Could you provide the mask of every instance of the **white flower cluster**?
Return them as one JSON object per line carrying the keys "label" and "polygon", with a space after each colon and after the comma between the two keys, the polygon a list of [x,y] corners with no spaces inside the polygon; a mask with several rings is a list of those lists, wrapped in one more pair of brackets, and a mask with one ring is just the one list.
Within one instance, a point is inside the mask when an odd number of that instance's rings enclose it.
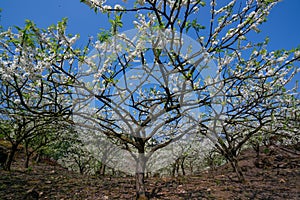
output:
{"label": "white flower cluster", "polygon": [[[214,46],[218,41],[217,36],[223,33],[224,35],[221,40],[224,43],[231,41],[235,38],[239,38],[241,40],[246,40],[246,36],[245,34],[252,30],[256,32],[260,32],[259,25],[264,22],[266,17],[269,13],[271,9],[277,2],[273,2],[265,6],[258,6],[256,10],[253,10],[254,4],[254,0],[247,1],[246,6],[238,13],[234,13],[235,9],[232,7],[236,4],[236,0],[232,0],[232,1],[217,10],[211,10],[212,13],[218,21],[218,25],[214,29],[214,30],[211,42]],[[211,6],[216,6],[215,1],[211,1]],[[225,30],[225,27],[235,27],[229,29]],[[214,20],[211,22],[214,23]]]}

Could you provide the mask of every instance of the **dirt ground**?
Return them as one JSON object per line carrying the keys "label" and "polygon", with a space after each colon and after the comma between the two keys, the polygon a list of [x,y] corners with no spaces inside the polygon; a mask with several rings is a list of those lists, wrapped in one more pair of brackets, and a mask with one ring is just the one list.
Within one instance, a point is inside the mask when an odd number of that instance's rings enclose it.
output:
{"label": "dirt ground", "polygon": [[[238,182],[236,176],[228,165],[222,166],[213,171],[205,171],[196,176],[185,176],[173,178],[169,177],[154,178],[150,178],[146,180],[148,195],[153,199],[210,199],[225,200],[230,199],[234,200],[243,199],[279,200],[288,199],[295,200],[300,199],[300,152],[283,147],[277,147],[267,154],[262,154],[260,160],[255,159],[255,153],[251,150],[247,150],[242,154],[240,164],[247,180],[243,184]],[[47,163],[42,163],[36,164],[26,170],[21,167],[21,157],[13,165],[11,173],[0,169],[0,199],[10,199],[14,200],[25,199],[52,199],[57,199],[62,200],[73,199],[134,199],[135,195],[135,185],[133,177],[102,177],[81,175],[77,173],[71,172],[58,166],[54,166]]]}

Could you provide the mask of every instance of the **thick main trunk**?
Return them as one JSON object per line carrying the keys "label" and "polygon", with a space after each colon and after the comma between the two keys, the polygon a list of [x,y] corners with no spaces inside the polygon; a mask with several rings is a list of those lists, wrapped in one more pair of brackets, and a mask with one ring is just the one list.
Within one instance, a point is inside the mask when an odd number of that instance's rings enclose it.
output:
{"label": "thick main trunk", "polygon": [[146,159],[144,154],[142,153],[144,152],[140,152],[139,156],[138,154],[138,159],[135,161],[137,162],[136,165],[136,199],[139,200],[144,200],[148,199],[146,195],[145,178],[145,173]]}
{"label": "thick main trunk", "polygon": [[185,176],[185,171],[184,164],[185,158],[182,158],[181,163],[181,165],[182,175]]}
{"label": "thick main trunk", "polygon": [[11,166],[16,152],[17,150],[17,146],[19,145],[14,145],[12,146],[10,151],[6,162],[4,166],[4,170],[10,171],[11,170]]}
{"label": "thick main trunk", "polygon": [[180,160],[181,159],[177,158],[174,163],[173,166],[172,172],[172,176],[175,177],[177,173],[177,176],[179,176],[180,161]]}
{"label": "thick main trunk", "polygon": [[24,166],[26,168],[30,167],[29,166],[29,162],[31,157],[33,153],[34,152],[30,152],[26,147],[26,156]]}
{"label": "thick main trunk", "polygon": [[145,174],[141,172],[140,173],[136,173],[136,199],[138,200],[142,200],[147,199],[146,195],[145,180]]}
{"label": "thick main trunk", "polygon": [[26,155],[24,166],[26,168],[30,167],[29,166],[30,155]]}
{"label": "thick main trunk", "polygon": [[26,159],[25,157],[24,167],[27,168],[29,167],[29,161],[31,154],[30,150],[29,152],[28,142],[29,141],[25,140],[25,151]]}
{"label": "thick main trunk", "polygon": [[245,178],[241,169],[239,165],[238,166],[238,161],[237,159],[233,159],[231,160],[230,161],[230,162],[237,176],[239,181],[243,183],[245,182]]}
{"label": "thick main trunk", "polygon": [[6,151],[8,151],[5,147],[1,146],[0,147],[0,164],[3,168],[4,167],[7,160],[8,154],[8,152]]}

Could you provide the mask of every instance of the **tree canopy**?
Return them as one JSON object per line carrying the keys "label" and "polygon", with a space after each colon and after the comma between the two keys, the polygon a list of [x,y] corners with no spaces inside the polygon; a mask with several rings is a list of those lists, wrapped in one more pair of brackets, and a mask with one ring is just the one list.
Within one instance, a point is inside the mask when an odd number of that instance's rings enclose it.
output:
{"label": "tree canopy", "polygon": [[[31,131],[40,135],[39,126],[55,122],[71,124],[80,136],[81,143],[85,144],[87,148],[79,155],[93,154],[95,149],[101,150],[94,157],[110,167],[117,165],[119,170],[136,173],[137,197],[145,197],[144,175],[183,158],[183,145],[192,149],[199,148],[209,140],[234,168],[240,181],[244,181],[243,174],[237,163],[240,151],[254,139],[263,134],[286,135],[295,139],[299,131],[299,90],[295,87],[286,86],[299,72],[300,49],[269,51],[267,47],[269,39],[256,42],[249,39],[251,34],[259,33],[259,25],[265,22],[270,11],[279,1],[273,0],[256,1],[252,0],[245,1],[235,0],[223,2],[212,0],[208,3],[200,0],[151,0],[123,1],[118,4],[102,0],[80,0],[96,11],[106,16],[111,25],[111,29],[101,31],[95,40],[90,39],[84,48],[74,48],[78,35],[71,35],[66,32],[67,20],[65,19],[46,29],[39,29],[32,21],[26,21],[25,26],[1,31],[0,44],[1,62],[0,66],[1,102],[1,123],[7,124],[22,120],[21,127],[11,126],[10,131],[21,134],[16,140],[10,139],[17,146],[26,140],[35,137],[22,129]],[[122,31],[125,23],[133,23],[135,29]],[[128,22],[126,16],[134,16],[134,21]],[[209,19],[203,18],[201,13],[208,13]],[[91,143],[91,138],[96,138],[98,142]],[[112,158],[108,159],[108,151]],[[6,138],[12,138],[9,133]]]}

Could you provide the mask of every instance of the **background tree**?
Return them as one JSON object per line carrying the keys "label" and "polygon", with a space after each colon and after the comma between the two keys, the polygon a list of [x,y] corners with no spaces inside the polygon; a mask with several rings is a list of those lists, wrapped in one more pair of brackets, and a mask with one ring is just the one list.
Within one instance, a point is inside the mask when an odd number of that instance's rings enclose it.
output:
{"label": "background tree", "polygon": [[[19,144],[27,140],[35,138],[37,133],[41,133],[45,126],[54,121],[67,120],[71,115],[70,88],[71,84],[69,76],[64,76],[64,73],[68,73],[64,67],[68,66],[68,70],[71,70],[76,58],[76,51],[72,49],[70,45],[74,42],[77,36],[71,38],[65,37],[66,19],[54,26],[52,26],[47,30],[38,29],[33,22],[27,20],[24,29],[16,27],[18,33],[14,33],[11,29],[1,32],[0,39],[1,37],[0,45],[1,49],[0,80],[1,87],[0,98],[1,105],[0,107],[1,119],[9,128],[3,130],[6,138],[12,145],[6,167],[9,170],[15,152]],[[56,68],[60,69],[59,72]]]}
{"label": "background tree", "polygon": [[[248,143],[251,138],[258,134],[263,129],[267,129],[271,123],[275,123],[275,117],[280,118],[281,112],[289,107],[283,102],[283,97],[291,98],[292,93],[284,87],[297,72],[297,68],[293,67],[293,63],[299,58],[293,56],[293,52],[289,58],[291,52],[285,51],[267,53],[265,47],[266,43],[258,44],[260,48],[258,52],[255,48],[247,61],[243,55],[243,51],[240,51],[240,55],[243,59],[238,58],[234,61],[230,62],[230,66],[226,66],[223,76],[229,78],[224,82],[222,91],[224,94],[223,102],[224,106],[222,110],[215,112],[217,117],[213,119],[213,123],[209,127],[205,127],[205,131],[209,130],[209,132],[214,133],[214,137],[217,147],[220,151],[232,165],[238,175],[239,180],[243,181],[244,179],[241,171],[237,165],[238,161],[237,157],[242,148]],[[280,134],[275,130],[273,130],[275,134]],[[234,59],[234,54],[231,58]]]}
{"label": "background tree", "polygon": [[[30,159],[35,154],[38,159],[41,155],[43,150],[49,148],[54,148],[53,144],[56,143],[61,142],[65,140],[67,136],[74,134],[71,130],[70,125],[70,124],[62,120],[60,121],[56,119],[51,119],[48,123],[44,125],[39,128],[35,126],[35,132],[30,136],[32,137],[26,137],[22,143],[24,147],[26,157],[24,165],[25,168],[28,168]],[[47,155],[56,160],[59,158],[54,154],[52,155]],[[63,145],[62,144],[59,148],[63,149]],[[70,140],[70,144],[72,142],[71,138]]]}

